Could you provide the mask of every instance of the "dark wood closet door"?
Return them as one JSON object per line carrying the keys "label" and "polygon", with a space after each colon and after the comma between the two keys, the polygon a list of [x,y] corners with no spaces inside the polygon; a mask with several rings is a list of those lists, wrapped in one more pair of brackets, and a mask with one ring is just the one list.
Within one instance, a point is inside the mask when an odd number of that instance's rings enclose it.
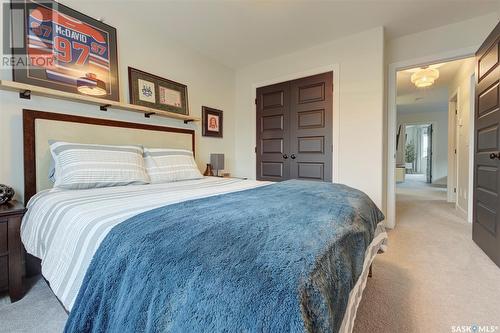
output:
{"label": "dark wood closet door", "polygon": [[333,73],[329,72],[260,88],[256,92],[256,130],[257,179],[262,180],[280,181],[290,179],[309,179],[325,181],[332,181],[332,130],[333,116],[332,112],[333,94]]}
{"label": "dark wood closet door", "polygon": [[475,115],[474,119],[475,129],[475,144],[474,169],[475,167],[473,214],[473,239],[500,268],[500,128],[499,90],[500,68],[499,64],[500,50],[500,23],[486,40],[476,54],[476,78]]}
{"label": "dark wood closet door", "polygon": [[291,81],[291,90],[290,153],[290,179],[305,179],[327,181],[332,181],[332,131],[333,115],[332,111],[333,95],[333,74],[331,72]]}
{"label": "dark wood closet door", "polygon": [[289,91],[290,83],[286,82],[256,89],[257,91],[256,105],[257,111],[257,143],[256,147],[257,161],[257,179],[262,180],[280,181],[289,179],[289,121],[290,113],[289,109],[290,101]]}

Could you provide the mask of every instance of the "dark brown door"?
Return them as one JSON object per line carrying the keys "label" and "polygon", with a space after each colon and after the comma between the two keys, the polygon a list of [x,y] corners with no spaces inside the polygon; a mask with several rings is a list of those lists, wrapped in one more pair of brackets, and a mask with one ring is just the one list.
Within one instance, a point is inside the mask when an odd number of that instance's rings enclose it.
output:
{"label": "dark brown door", "polygon": [[300,178],[327,181],[332,181],[332,125],[333,75],[332,72],[263,87],[257,89],[256,100],[257,116],[257,143],[256,147],[257,161],[257,179],[277,181]]}
{"label": "dark brown door", "polygon": [[332,129],[333,115],[332,111],[333,93],[333,76],[331,72],[296,80],[291,82],[290,157],[290,179],[306,179],[328,181],[332,181]]}
{"label": "dark brown door", "polygon": [[257,89],[257,98],[256,102],[257,112],[257,144],[256,148],[257,160],[257,179],[262,180],[280,181],[289,179],[289,144],[290,102],[290,83],[286,82]]}
{"label": "dark brown door", "polygon": [[500,134],[499,85],[500,73],[499,58],[500,23],[486,40],[476,54],[476,66],[475,125],[475,158],[474,165],[475,169],[473,213],[473,239],[500,268]]}

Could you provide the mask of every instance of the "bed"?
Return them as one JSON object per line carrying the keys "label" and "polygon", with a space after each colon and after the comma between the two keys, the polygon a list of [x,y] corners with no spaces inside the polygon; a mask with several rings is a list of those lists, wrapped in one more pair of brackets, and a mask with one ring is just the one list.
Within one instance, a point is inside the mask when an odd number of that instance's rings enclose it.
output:
{"label": "bed", "polygon": [[[70,315],[66,328],[67,332],[96,331],[303,331],[314,332],[327,331],[350,332],[373,259],[388,237],[381,223],[383,216],[370,199],[361,192],[343,185],[297,181],[279,183],[212,177],[161,184],[133,185],[80,190],[52,189],[46,179],[48,165],[47,140],[95,140],[101,143],[130,143],[194,149],[194,131],[24,110],[26,197],[31,199],[21,229],[22,240],[28,253],[41,259],[41,271],[53,291]],[[127,132],[110,136],[110,130]],[[94,134],[91,139],[86,137],[90,128]]]}

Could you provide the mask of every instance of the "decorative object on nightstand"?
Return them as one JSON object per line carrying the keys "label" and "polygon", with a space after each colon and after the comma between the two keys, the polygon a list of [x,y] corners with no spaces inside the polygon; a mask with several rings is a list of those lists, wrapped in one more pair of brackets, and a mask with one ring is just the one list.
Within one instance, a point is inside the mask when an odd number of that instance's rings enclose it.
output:
{"label": "decorative object on nightstand", "polygon": [[212,165],[207,163],[206,166],[206,167],[205,171],[203,175],[206,176],[214,176],[213,171]]}
{"label": "decorative object on nightstand", "polygon": [[218,177],[219,177],[219,170],[224,170],[224,154],[210,154],[210,163],[215,171],[215,176]]}
{"label": "decorative object on nightstand", "polygon": [[20,227],[22,218],[26,210],[23,204],[16,201],[11,201],[0,206],[0,291],[8,290],[12,302],[16,301],[22,298],[23,294],[22,277],[23,272],[22,265],[22,246],[20,236]]}
{"label": "decorative object on nightstand", "polygon": [[15,191],[10,187],[6,185],[2,184],[0,184],[0,205],[5,203],[11,200],[13,197],[15,193]]}
{"label": "decorative object on nightstand", "polygon": [[210,154],[210,159],[212,168],[215,169],[215,176],[219,177],[219,170],[223,170],[224,168],[224,154]]}

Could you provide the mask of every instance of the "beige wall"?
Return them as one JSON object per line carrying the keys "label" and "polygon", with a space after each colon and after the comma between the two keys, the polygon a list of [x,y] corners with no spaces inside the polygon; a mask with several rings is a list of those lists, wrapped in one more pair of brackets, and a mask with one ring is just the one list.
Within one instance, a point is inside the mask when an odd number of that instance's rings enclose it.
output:
{"label": "beige wall", "polygon": [[[0,183],[12,185],[21,198],[23,191],[22,121],[21,116],[23,108],[56,112],[153,124],[192,128],[196,129],[196,139],[197,161],[202,173],[211,152],[225,153],[227,170],[231,173],[234,163],[234,144],[235,140],[233,127],[235,86],[234,71],[192,51],[163,38],[160,31],[151,30],[144,26],[136,26],[116,13],[115,15],[106,15],[106,22],[116,28],[118,33],[118,52],[121,100],[128,103],[128,82],[127,65],[170,79],[187,84],[191,114],[201,116],[201,106],[205,105],[224,110],[224,139],[201,137],[201,123],[185,125],[180,121],[153,116],[149,119],[138,113],[114,110],[103,112],[94,106],[39,97],[34,97],[30,100],[20,100],[17,93],[0,91]],[[11,80],[11,70],[0,70],[1,79]],[[115,3],[100,3],[106,8],[113,8]],[[79,6],[76,2],[70,5],[78,11]],[[127,6],[116,8],[122,11]]]}
{"label": "beige wall", "polygon": [[335,118],[339,123],[339,133],[333,133],[337,151],[333,154],[338,156],[338,170],[334,170],[338,176],[338,181],[365,191],[381,208],[383,196],[382,189],[383,167],[383,116],[384,74],[383,69],[384,33],[382,28],[376,28],[365,32],[265,61],[239,70],[236,75],[236,112],[235,116],[236,150],[235,172],[239,175],[256,178],[256,160],[254,149],[256,142],[255,108],[254,101],[256,86],[285,81],[298,73],[312,73],[317,69],[321,72],[334,65],[340,69],[334,74],[340,84],[333,88],[338,90],[338,111],[334,105]]}
{"label": "beige wall", "polygon": [[[472,58],[466,60],[456,74],[449,88],[449,99],[456,95],[457,97],[457,109],[458,113],[455,120],[454,110],[449,109],[450,127],[450,144],[456,137],[456,146],[457,150],[456,159],[456,165],[452,162],[455,156],[449,156],[451,165],[450,175],[453,175],[453,184],[456,188],[456,206],[463,214],[467,215],[469,208],[469,169],[471,142],[470,143],[471,126],[471,122],[473,118],[471,104],[471,77],[474,73],[475,60]],[[451,148],[449,152],[454,152]]]}
{"label": "beige wall", "polygon": [[491,14],[424,31],[389,40],[386,46],[386,64],[401,62],[411,59],[426,59],[430,56],[440,54],[453,53],[457,50],[462,50],[467,51],[471,49],[477,49],[499,21],[499,13],[491,13]]}

